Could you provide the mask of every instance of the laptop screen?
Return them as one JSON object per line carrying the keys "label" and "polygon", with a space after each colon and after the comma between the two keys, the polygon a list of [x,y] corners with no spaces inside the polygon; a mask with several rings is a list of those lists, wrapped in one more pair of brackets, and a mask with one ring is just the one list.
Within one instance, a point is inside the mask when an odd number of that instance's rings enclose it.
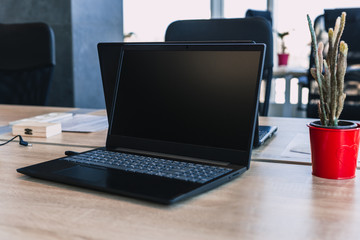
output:
{"label": "laptop screen", "polygon": [[191,47],[185,50],[185,47],[175,47],[163,49],[159,48],[148,49],[141,47],[139,48],[131,48],[123,50],[112,124],[110,130],[110,135],[127,137],[135,139],[145,139],[221,149],[229,149],[237,151],[248,151],[251,140],[258,93],[259,76],[262,62],[262,51],[251,49],[245,50],[241,48],[235,50],[230,47],[208,48]]}

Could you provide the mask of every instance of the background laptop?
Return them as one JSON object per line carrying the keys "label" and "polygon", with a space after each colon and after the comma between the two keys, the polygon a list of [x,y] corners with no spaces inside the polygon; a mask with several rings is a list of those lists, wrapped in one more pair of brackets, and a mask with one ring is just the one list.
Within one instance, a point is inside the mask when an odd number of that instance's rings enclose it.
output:
{"label": "background laptop", "polygon": [[168,204],[178,201],[215,187],[232,179],[249,168],[258,102],[259,86],[262,73],[265,46],[261,44],[173,44],[145,45],[125,44],[120,51],[120,59],[114,96],[106,147],[92,150],[76,155],[57,159],[16,170],[21,173],[40,178]]}
{"label": "background laptop", "polygon": [[[106,106],[108,118],[109,120],[112,108],[114,95],[114,90],[117,77],[118,68],[120,59],[120,55],[122,48],[125,43],[118,42],[114,43],[98,43],[98,52],[104,92]],[[275,134],[277,130],[277,126],[269,126],[259,125],[257,117],[255,128],[255,134],[253,144],[254,147],[258,147],[265,143],[265,141],[271,138]],[[224,44],[231,43],[255,43],[249,40],[244,40],[246,41],[234,42],[235,41],[224,42]],[[165,43],[157,43],[143,43],[146,44],[152,44],[156,45]],[[204,44],[204,42],[193,42],[193,44]],[[175,42],[164,42],[170,44],[178,44]],[[141,43],[135,43],[138,44],[143,44]]]}

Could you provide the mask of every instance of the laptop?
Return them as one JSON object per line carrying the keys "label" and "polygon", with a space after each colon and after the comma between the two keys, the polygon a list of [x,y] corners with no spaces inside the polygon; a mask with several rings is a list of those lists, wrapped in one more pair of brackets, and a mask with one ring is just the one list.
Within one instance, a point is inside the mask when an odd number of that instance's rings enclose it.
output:
{"label": "laptop", "polygon": [[262,145],[269,139],[277,132],[278,128],[277,126],[259,125],[259,118],[256,119],[255,128],[255,132],[253,146],[255,148],[259,147]]}
{"label": "laptop", "polygon": [[[115,42],[111,43],[98,43],[98,51],[100,67],[101,73],[107,113],[110,119],[111,110],[113,102],[113,91],[116,81],[117,74],[120,58],[120,54],[124,43],[120,42]],[[255,129],[255,134],[253,143],[253,147],[257,148],[262,145],[276,133],[278,128],[277,126],[259,125],[257,118]],[[243,41],[238,41],[237,43],[256,43],[247,39]],[[176,44],[182,42],[165,42],[168,44]],[[210,42],[192,42],[193,44],[196,43],[201,44],[208,43]],[[152,44],[156,45],[165,43],[155,43],[143,43],[146,44]],[[235,43],[234,41],[228,41],[223,43],[225,44],[230,43]],[[136,44],[142,44],[141,42]]]}
{"label": "laptop", "polygon": [[265,44],[237,44],[124,44],[120,51],[119,66],[113,96],[106,146],[81,153],[52,160],[18,169],[19,173],[48,180],[166,204],[174,203],[214,188],[233,179],[249,169],[258,104],[259,88],[263,67]]}

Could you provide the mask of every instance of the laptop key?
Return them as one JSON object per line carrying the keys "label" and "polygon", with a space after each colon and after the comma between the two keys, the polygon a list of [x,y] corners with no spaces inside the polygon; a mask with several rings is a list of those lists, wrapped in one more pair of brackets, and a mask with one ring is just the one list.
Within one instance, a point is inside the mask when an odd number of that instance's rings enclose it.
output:
{"label": "laptop key", "polygon": [[183,162],[153,157],[148,157],[139,155],[129,154],[99,150],[66,157],[63,159],[70,161],[86,164],[100,166],[122,170],[130,172],[147,174],[180,180],[201,183],[207,182],[233,170],[225,167],[212,166],[194,163]]}

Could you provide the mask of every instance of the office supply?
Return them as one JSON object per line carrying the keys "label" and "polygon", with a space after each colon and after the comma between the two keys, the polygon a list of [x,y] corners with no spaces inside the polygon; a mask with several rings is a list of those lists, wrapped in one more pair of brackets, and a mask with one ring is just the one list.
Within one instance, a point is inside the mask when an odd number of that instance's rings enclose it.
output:
{"label": "office supply", "polygon": [[8,140],[5,142],[0,144],[0,146],[3,146],[11,142],[17,138],[18,136],[19,138],[19,144],[23,146],[32,146],[32,144],[27,143],[29,142],[24,141],[21,135],[17,135],[15,136],[9,140]]}
{"label": "office supply", "polygon": [[[0,119],[0,141],[6,141],[12,137],[12,127],[8,125],[10,121],[11,122],[16,120],[25,118],[29,118],[33,116],[43,115],[48,113],[59,112],[74,113],[83,112],[90,113],[87,109],[70,108],[60,107],[29,106],[17,105],[0,105],[0,112],[2,113]],[[24,138],[32,143],[49,144],[80,146],[92,147],[93,148],[105,146],[107,130],[98,131],[84,134],[78,134],[74,132],[64,132],[60,135],[49,138],[32,138],[28,139],[25,135]],[[106,109],[92,109],[91,114],[93,115],[106,117]]]}
{"label": "office supply", "polygon": [[24,123],[28,122],[51,123],[61,123],[62,131],[71,132],[82,132],[86,133],[99,131],[104,130],[108,127],[107,118],[106,116],[99,116],[88,114],[78,114],[67,112],[51,112],[53,113],[44,114],[29,118],[26,118],[10,122],[9,125],[12,126],[16,124]]}
{"label": "office supply", "polygon": [[72,118],[68,118],[63,120],[61,120],[62,130],[64,132],[80,132],[87,133],[99,131],[107,129],[108,125],[108,121],[106,116],[99,116],[87,114],[74,114]]}
{"label": "office supply", "polygon": [[28,121],[30,122],[23,122],[16,124],[15,123],[12,127],[12,134],[15,135],[23,135],[33,137],[45,137],[45,138],[53,136],[61,133],[61,124],[59,123],[38,122],[32,122]]}
{"label": "office supply", "polygon": [[[120,59],[120,55],[122,48],[125,43],[99,43],[98,46],[98,51],[100,67],[102,77],[103,89],[104,93],[108,119],[110,119],[113,103],[114,95],[114,91],[116,80],[117,72]],[[278,128],[277,126],[259,126],[258,119],[257,119],[255,127],[255,131],[254,142],[253,146],[258,147],[260,146],[274,135]],[[201,41],[199,42],[187,42],[187,44],[201,44],[212,43],[210,42],[205,42]],[[219,41],[216,43],[228,44],[235,43],[234,41]],[[166,42],[166,44],[178,44],[174,41],[169,41],[171,42]],[[250,43],[253,41],[241,41],[238,43]],[[163,44],[165,43],[150,43],[154,45]],[[245,81],[249,81],[249,79],[241,79]],[[141,42],[136,44],[142,44]],[[143,44],[149,44],[148,42]]]}
{"label": "office supply", "polygon": [[33,117],[21,119],[9,122],[9,124],[10,126],[21,123],[26,122],[44,122],[42,123],[50,122],[54,123],[55,122],[59,122],[65,119],[68,119],[73,117],[73,115],[72,113],[60,112],[54,112],[50,113],[39,115]]}
{"label": "office supply", "polygon": [[[106,148],[97,149],[81,154],[58,159],[19,169],[18,172],[32,176],[149,200],[169,204],[208,190],[232,179],[249,168],[260,82],[265,46],[261,44],[234,44],[180,44],[168,45],[125,44],[122,50],[118,78],[108,134]],[[131,161],[141,161],[145,157],[155,169],[146,169],[155,175],[140,173],[125,168],[121,163],[119,168],[109,166],[109,164],[118,165],[117,154],[131,154]],[[99,162],[103,161],[106,152],[114,155],[112,163],[103,163],[96,166],[92,162],[96,157],[97,151],[100,151]],[[173,178],[163,175],[165,171],[172,171]],[[162,167],[158,169],[160,162],[171,169]],[[173,166],[172,161],[180,161],[179,165]],[[223,171],[220,175],[212,174],[216,171]],[[124,157],[120,155],[118,160],[123,161]],[[244,81],[238,80],[243,78],[252,80]],[[206,175],[213,175],[208,179]],[[181,169],[182,164],[186,167]],[[190,181],[194,178],[199,180]]]}

